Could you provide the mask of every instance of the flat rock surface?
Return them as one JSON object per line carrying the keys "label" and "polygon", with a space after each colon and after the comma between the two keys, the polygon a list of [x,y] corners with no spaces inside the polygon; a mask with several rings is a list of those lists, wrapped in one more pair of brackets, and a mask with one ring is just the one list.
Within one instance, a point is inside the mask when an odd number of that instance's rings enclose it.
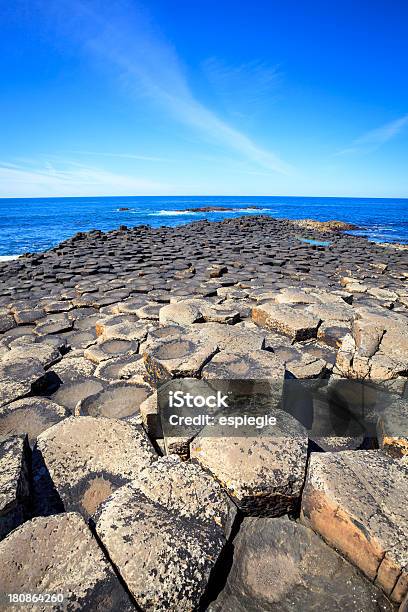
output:
{"label": "flat rock surface", "polygon": [[124,382],[116,382],[109,385],[106,389],[88,397],[82,401],[78,407],[77,414],[84,416],[101,416],[122,419],[130,418],[140,414],[140,404],[147,399],[152,391],[151,387],[146,384],[128,384]]}
{"label": "flat rock surface", "polygon": [[262,327],[274,331],[282,332],[287,335],[294,341],[305,340],[316,337],[318,328],[321,322],[320,317],[306,310],[299,309],[295,309],[288,305],[284,304],[276,304],[267,302],[253,308],[252,313],[252,319]]}
{"label": "flat rock surface", "polygon": [[24,435],[27,433],[30,446],[33,447],[38,435],[53,425],[68,417],[71,413],[65,408],[46,398],[32,397],[27,398],[15,401],[0,408],[0,442],[4,441],[8,438],[15,435]]}
{"label": "flat rock surface", "polygon": [[391,612],[394,608],[381,591],[361,576],[357,570],[327,545],[311,530],[286,518],[245,518],[238,534],[234,540],[233,564],[225,586],[216,600],[209,605],[210,612],[254,612],[261,611],[281,612],[300,610],[306,612],[318,610],[333,610],[339,612],[349,610],[354,612],[385,611]]}
{"label": "flat rock surface", "polygon": [[141,426],[134,426],[118,420],[101,417],[80,416],[68,418],[41,434],[37,441],[36,452],[41,461],[37,466],[36,477],[37,496],[41,497],[45,483],[44,467],[48,472],[51,480],[66,510],[79,511],[86,517],[94,513],[101,502],[117,488],[133,479],[141,469],[153,462],[157,456]]}
{"label": "flat rock surface", "polygon": [[[0,593],[60,594],[64,596],[63,604],[31,603],[26,606],[35,612],[60,609],[76,611],[85,610],[105,610],[111,612],[118,610],[130,611],[135,609],[128,596],[82,517],[78,513],[70,512],[48,517],[37,517],[21,526],[0,543],[0,554],[2,561],[0,571]],[[21,604],[7,605],[7,610],[22,610]]]}
{"label": "flat rock surface", "polygon": [[39,360],[31,358],[27,358],[19,356],[15,357],[7,355],[0,362],[0,406],[1,406],[30,393],[32,389],[32,385],[42,379],[45,374],[44,368]]}
{"label": "flat rock surface", "polygon": [[408,531],[408,515],[406,511],[406,501],[408,494],[408,467],[379,450],[357,452],[347,451],[336,453],[312,453],[302,499],[302,520],[353,563],[371,580],[376,582],[393,601],[401,602],[408,590],[408,551],[406,535]]}
{"label": "flat rock surface", "polygon": [[278,516],[296,508],[301,492],[305,475],[307,454],[307,435],[298,422],[283,410],[271,410],[271,415],[276,416],[277,425],[264,428],[261,434],[244,436],[226,427],[218,427],[215,435],[209,427],[204,428],[190,445],[190,456],[211,473],[222,485],[242,511],[247,514]]}
{"label": "flat rock surface", "polygon": [[205,590],[213,567],[225,543],[225,534],[229,532],[235,512],[231,503],[216,482],[198,466],[181,462],[177,457],[168,456],[142,471],[133,482],[115,492],[102,506],[96,516],[96,530],[110,556],[140,608],[144,610],[189,610],[196,609]]}

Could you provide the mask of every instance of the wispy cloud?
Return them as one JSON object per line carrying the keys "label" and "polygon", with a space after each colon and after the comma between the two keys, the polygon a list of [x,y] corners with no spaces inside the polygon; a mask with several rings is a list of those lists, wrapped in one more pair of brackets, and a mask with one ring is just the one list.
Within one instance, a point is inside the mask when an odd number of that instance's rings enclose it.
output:
{"label": "wispy cloud", "polygon": [[336,155],[363,154],[372,152],[378,149],[399,134],[408,124],[408,114],[405,115],[378,128],[369,131],[353,141],[350,146],[337,152]]}
{"label": "wispy cloud", "polygon": [[116,158],[121,159],[125,159],[138,161],[157,162],[167,162],[172,161],[168,158],[138,154],[120,153],[115,153],[95,151],[87,151],[81,150],[79,151],[70,151],[69,153],[82,156],[97,157]]}
{"label": "wispy cloud", "polygon": [[214,56],[202,63],[203,71],[218,97],[222,100],[227,108],[235,114],[240,111],[251,114],[265,104],[269,105],[276,99],[277,91],[282,79],[282,74],[278,66],[270,66],[265,61],[255,60],[237,65],[229,65]]}
{"label": "wispy cloud", "polygon": [[71,196],[122,195],[159,195],[172,192],[172,186],[126,175],[118,174],[101,169],[72,162],[58,163],[45,162],[41,165],[8,163],[0,161],[0,197],[46,197]]}
{"label": "wispy cloud", "polygon": [[[94,1],[62,0],[58,4],[60,23],[70,38],[75,37],[88,53],[98,59],[100,64],[122,83],[130,93],[146,96],[180,123],[188,126],[200,134],[201,138],[217,146],[228,150],[257,166],[273,172],[288,174],[292,170],[289,164],[282,160],[278,154],[259,145],[252,139],[222,119],[198,100],[194,95],[189,85],[185,71],[173,46],[167,42],[140,7],[123,0],[114,3],[103,0],[99,2]],[[49,15],[49,2],[44,5],[46,11]]]}

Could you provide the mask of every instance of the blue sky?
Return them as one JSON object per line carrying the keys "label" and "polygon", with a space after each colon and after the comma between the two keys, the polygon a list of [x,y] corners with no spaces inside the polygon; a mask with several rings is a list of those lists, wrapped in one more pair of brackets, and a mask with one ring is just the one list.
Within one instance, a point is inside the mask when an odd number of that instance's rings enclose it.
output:
{"label": "blue sky", "polygon": [[145,5],[131,0],[18,0],[0,5],[0,197],[195,194],[408,197],[408,3],[404,0],[345,0],[336,3],[308,0],[238,2],[226,0],[150,0]]}

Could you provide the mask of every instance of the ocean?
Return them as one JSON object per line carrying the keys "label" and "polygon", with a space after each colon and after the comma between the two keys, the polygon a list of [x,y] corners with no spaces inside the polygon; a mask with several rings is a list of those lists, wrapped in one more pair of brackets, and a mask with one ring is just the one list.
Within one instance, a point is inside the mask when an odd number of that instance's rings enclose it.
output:
{"label": "ocean", "polygon": [[[201,219],[216,220],[243,215],[267,214],[277,218],[329,220],[333,219],[350,222],[362,228],[352,232],[377,242],[395,242],[408,243],[408,199],[336,198],[259,196],[255,197],[211,196],[137,197],[89,197],[14,199],[0,199],[0,256],[18,255],[27,252],[36,252],[48,249],[78,232],[94,229],[110,230],[122,225],[132,226],[146,224],[156,227],[165,225],[174,226]],[[227,212],[187,212],[182,209],[205,206],[224,206],[233,209]],[[253,206],[261,208],[244,208]]]}

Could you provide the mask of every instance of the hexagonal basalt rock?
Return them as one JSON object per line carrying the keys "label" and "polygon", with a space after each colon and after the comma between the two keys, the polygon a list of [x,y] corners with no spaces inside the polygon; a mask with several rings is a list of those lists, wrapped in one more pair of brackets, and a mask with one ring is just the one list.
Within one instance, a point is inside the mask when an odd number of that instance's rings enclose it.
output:
{"label": "hexagonal basalt rock", "polygon": [[98,321],[96,324],[96,329],[98,336],[102,335],[104,339],[116,339],[136,341],[140,341],[144,339],[148,333],[149,327],[148,323],[145,321],[138,321],[127,315],[117,315]]}
{"label": "hexagonal basalt rock", "polygon": [[276,417],[276,426],[268,426],[263,429],[261,434],[245,436],[238,433],[227,426],[219,426],[215,435],[210,427],[205,427],[190,445],[190,458],[197,461],[217,479],[244,513],[254,515],[278,516],[294,509],[298,504],[305,475],[308,439],[305,430],[296,420],[284,411],[272,409],[269,414]]}
{"label": "hexagonal basalt rock", "polygon": [[197,608],[204,593],[213,567],[226,541],[235,513],[233,506],[213,479],[198,466],[184,463],[170,456],[157,461],[157,469],[147,467],[133,482],[117,491],[102,505],[96,516],[96,530],[110,556],[140,608],[144,610],[156,610],[189,611]]}
{"label": "hexagonal basalt rock", "polygon": [[224,351],[218,352],[203,369],[202,374],[202,378],[227,379],[242,379],[283,381],[285,371],[285,367],[283,363],[277,356],[270,352],[265,350],[259,350],[251,352],[238,354]]}
{"label": "hexagonal basalt rock", "polygon": [[299,358],[292,359],[286,366],[287,370],[298,379],[310,379],[323,377],[327,370],[328,366],[326,361],[315,356],[304,352],[299,355]]}
{"label": "hexagonal basalt rock", "polygon": [[12,348],[8,356],[11,359],[17,358],[26,359],[36,359],[42,364],[44,368],[47,368],[59,361],[62,357],[58,349],[45,343],[32,343],[20,344]]}
{"label": "hexagonal basalt rock", "polygon": [[[106,499],[115,489],[135,478],[140,470],[153,462],[158,457],[142,428],[119,420],[101,417],[96,418],[85,416],[68,418],[44,432],[38,437],[35,452],[37,461],[34,475],[35,491],[39,504],[49,483],[45,479],[50,478],[66,510],[75,510],[87,517],[95,512],[100,503]],[[48,502],[44,498],[44,506]]]}
{"label": "hexagonal basalt rock", "polygon": [[[130,612],[134,607],[125,591],[83,519],[79,514],[71,512],[48,517],[37,517],[21,526],[0,543],[0,553],[2,560],[0,572],[0,590],[4,593],[27,593],[38,595],[46,593],[59,594],[63,595],[63,604],[35,603],[28,604],[32,612],[44,612],[51,609],[65,609],[75,611],[86,610],[98,610]],[[16,611],[21,610],[21,604],[9,604],[6,609]]]}
{"label": "hexagonal basalt rock", "polygon": [[162,307],[162,303],[157,303],[151,302],[153,303],[148,303],[135,311],[135,313],[140,319],[155,320],[159,320],[159,313]]}
{"label": "hexagonal basalt rock", "polygon": [[230,353],[239,354],[243,353],[248,354],[253,351],[257,351],[263,348],[265,343],[265,334],[255,326],[254,330],[247,329],[234,325],[225,325],[217,323],[196,324],[199,335],[206,339],[206,341],[218,346],[219,350]]}
{"label": "hexagonal basalt rock", "polygon": [[58,389],[51,397],[54,402],[66,408],[72,413],[74,413],[77,405],[82,400],[103,390],[106,384],[105,382],[93,377],[78,379],[74,381],[63,384]]}
{"label": "hexagonal basalt rock", "polygon": [[151,387],[146,384],[133,384],[122,382],[116,382],[111,384],[104,390],[81,401],[77,409],[77,414],[84,416],[101,416],[126,420],[134,417],[140,415],[140,404],[148,398],[152,391]]}
{"label": "hexagonal basalt rock", "polygon": [[302,520],[316,531],[331,545],[358,567],[369,579],[373,581],[395,602],[400,603],[408,591],[408,549],[406,535],[408,531],[408,516],[406,512],[406,501],[408,494],[408,466],[379,450],[365,451],[347,451],[336,453],[312,453],[302,500]]}
{"label": "hexagonal basalt rock", "polygon": [[96,367],[94,363],[85,358],[80,356],[76,357],[65,356],[61,361],[52,367],[52,372],[56,374],[60,380],[64,383],[72,382],[76,380],[91,377],[94,372]]}
{"label": "hexagonal basalt rock", "polygon": [[299,610],[310,612],[317,610],[332,610],[338,612],[345,610],[356,612],[378,611],[391,612],[394,608],[381,591],[360,575],[358,571],[321,540],[313,531],[294,521],[283,518],[245,518],[237,535],[234,540],[234,555],[232,567],[225,586],[215,601],[208,606],[209,612],[237,612],[260,611],[271,612]]}
{"label": "hexagonal basalt rock", "polygon": [[8,438],[15,435],[22,435],[27,433],[30,446],[33,447],[38,435],[47,429],[70,415],[70,412],[65,408],[53,402],[46,398],[36,397],[27,397],[27,398],[15,401],[0,408],[0,442],[4,441]]}
{"label": "hexagonal basalt rock", "polygon": [[97,367],[95,371],[95,377],[97,377],[107,381],[114,381],[138,378],[141,380],[147,375],[143,359],[141,355],[138,354],[125,357],[114,358],[101,362]]}
{"label": "hexagonal basalt rock", "polygon": [[268,329],[286,334],[294,341],[298,341],[305,340],[316,337],[318,329],[321,319],[303,309],[297,309],[285,304],[278,304],[267,302],[253,308],[252,313],[252,319],[259,325]]}
{"label": "hexagonal basalt rock", "polygon": [[38,320],[35,329],[35,333],[39,335],[58,334],[65,331],[71,330],[73,326],[73,320],[67,316],[65,316],[58,318],[46,318]]}
{"label": "hexagonal basalt rock", "polygon": [[45,371],[41,363],[37,359],[20,357],[14,357],[8,354],[0,360],[0,406],[22,397],[30,393],[34,384],[40,382],[45,375]]}
{"label": "hexagonal basalt rock", "polygon": [[137,353],[138,349],[138,341],[133,341],[121,339],[102,339],[93,345],[87,348],[84,352],[84,357],[97,364],[101,362],[114,357],[125,356]]}
{"label": "hexagonal basalt rock", "polygon": [[156,343],[154,346],[146,348],[143,355],[149,380],[155,386],[159,383],[174,377],[194,377],[198,376],[202,368],[207,362],[217,351],[217,347],[206,342],[195,334],[188,334]]}
{"label": "hexagonal basalt rock", "polygon": [[14,436],[0,443],[0,540],[24,521],[28,515],[27,508],[30,494],[29,477],[29,470],[30,454],[27,437],[23,436]]}
{"label": "hexagonal basalt rock", "polygon": [[204,320],[203,316],[203,312],[206,306],[203,300],[183,300],[183,301],[170,304],[164,306],[160,309],[159,318],[160,325],[169,325],[173,324],[182,325],[189,325]]}

